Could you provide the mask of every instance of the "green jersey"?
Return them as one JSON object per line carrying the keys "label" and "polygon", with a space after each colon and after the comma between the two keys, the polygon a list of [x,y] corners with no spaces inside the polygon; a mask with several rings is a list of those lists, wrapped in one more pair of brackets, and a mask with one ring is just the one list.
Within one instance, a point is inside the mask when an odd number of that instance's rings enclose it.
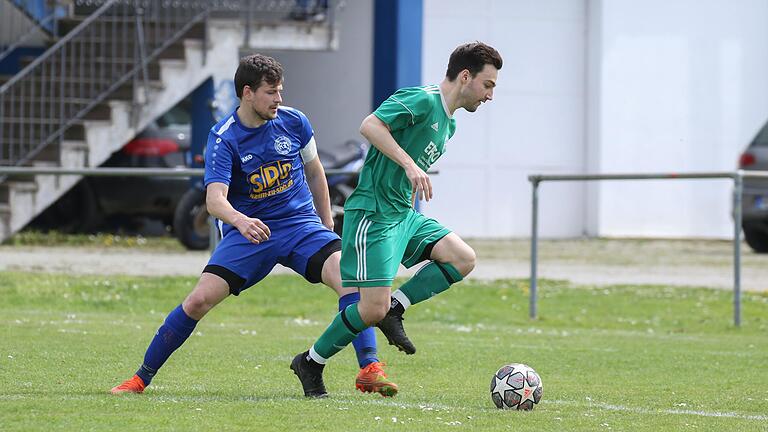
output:
{"label": "green jersey", "polygon": [[[434,162],[445,152],[445,143],[455,133],[455,120],[449,114],[448,109],[438,85],[402,88],[384,101],[373,114],[383,122],[387,124],[394,139],[422,170],[427,171]],[[369,151],[359,177],[358,186],[346,202],[345,210],[362,210],[372,213],[370,220],[382,222],[395,222],[401,220],[412,206],[412,187],[403,168],[372,146]]]}

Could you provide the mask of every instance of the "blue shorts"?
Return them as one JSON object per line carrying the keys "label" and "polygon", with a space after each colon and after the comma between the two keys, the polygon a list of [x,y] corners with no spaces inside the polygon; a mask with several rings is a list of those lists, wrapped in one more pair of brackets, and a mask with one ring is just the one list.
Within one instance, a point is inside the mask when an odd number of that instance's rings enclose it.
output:
{"label": "blue shorts", "polygon": [[244,283],[235,285],[225,277],[229,283],[231,293],[235,295],[259,282],[270,273],[277,263],[290,268],[315,284],[319,280],[310,280],[307,276],[308,261],[318,252],[331,243],[340,243],[339,236],[324,226],[317,215],[300,215],[294,217],[270,221],[262,221],[269,227],[271,235],[268,240],[259,244],[251,243],[236,229],[223,230],[225,235],[214,251],[204,271],[219,274],[215,271],[209,271],[210,267],[222,267],[243,279]]}

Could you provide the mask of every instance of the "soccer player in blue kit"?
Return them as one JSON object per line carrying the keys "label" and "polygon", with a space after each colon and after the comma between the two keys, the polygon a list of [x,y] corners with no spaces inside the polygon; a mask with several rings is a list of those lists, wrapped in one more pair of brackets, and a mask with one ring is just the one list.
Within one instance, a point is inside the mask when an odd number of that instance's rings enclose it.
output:
{"label": "soccer player in blue kit", "polygon": [[[268,275],[277,263],[290,268],[312,283],[321,282],[338,292],[340,310],[360,300],[356,288],[342,288],[339,269],[341,242],[334,232],[328,189],[323,168],[318,158],[313,130],[306,116],[296,109],[280,106],[283,76],[282,66],[273,58],[256,54],[241,59],[233,81],[241,105],[228,117],[212,127],[206,149],[205,185],[207,210],[215,217],[222,239],[213,253],[196,286],[183,302],[169,314],[149,345],[142,364],[134,376],[112,389],[111,393],[142,393],[171,354],[183,344],[200,320],[214,307],[230,295],[236,296]],[[397,385],[388,379],[377,357],[376,342],[373,328],[353,341],[361,370],[356,379],[356,387],[363,392],[377,392],[387,397],[397,393]],[[322,397],[326,395],[310,393],[305,396]]]}

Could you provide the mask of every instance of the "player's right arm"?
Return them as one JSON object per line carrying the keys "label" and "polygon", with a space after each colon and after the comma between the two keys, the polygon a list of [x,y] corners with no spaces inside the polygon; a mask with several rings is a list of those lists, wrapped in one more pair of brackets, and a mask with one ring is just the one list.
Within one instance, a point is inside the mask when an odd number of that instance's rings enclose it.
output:
{"label": "player's right arm", "polygon": [[205,172],[204,183],[206,187],[206,207],[209,214],[234,227],[249,241],[257,244],[268,239],[270,235],[269,228],[259,219],[251,218],[235,209],[227,199],[230,182],[232,178],[232,170],[235,153],[228,141],[224,139],[212,129],[208,137],[205,152]]}
{"label": "player's right arm", "polygon": [[233,226],[247,239],[251,242],[257,244],[268,239],[271,233],[268,227],[260,220],[256,218],[251,218],[236,210],[227,199],[228,189],[228,185],[223,183],[215,182],[208,184],[206,191],[206,205],[208,213],[228,224]]}
{"label": "player's right arm", "polygon": [[407,177],[412,185],[412,192],[415,196],[418,192],[421,199],[428,201],[432,198],[432,187],[431,182],[428,176],[400,146],[393,137],[390,131],[389,126],[380,119],[375,114],[370,114],[363,121],[360,127],[360,132],[369,142],[386,156],[404,169]]}

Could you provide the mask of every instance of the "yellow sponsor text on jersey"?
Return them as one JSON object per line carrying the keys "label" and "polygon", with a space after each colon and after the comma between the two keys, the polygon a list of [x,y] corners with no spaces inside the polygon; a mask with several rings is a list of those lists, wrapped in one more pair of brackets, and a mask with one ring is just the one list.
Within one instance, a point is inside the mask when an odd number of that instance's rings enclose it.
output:
{"label": "yellow sponsor text on jersey", "polygon": [[275,161],[263,165],[249,175],[248,180],[251,186],[250,194],[252,198],[259,198],[256,195],[278,188],[288,182],[292,183],[290,176],[292,165],[291,161]]}

